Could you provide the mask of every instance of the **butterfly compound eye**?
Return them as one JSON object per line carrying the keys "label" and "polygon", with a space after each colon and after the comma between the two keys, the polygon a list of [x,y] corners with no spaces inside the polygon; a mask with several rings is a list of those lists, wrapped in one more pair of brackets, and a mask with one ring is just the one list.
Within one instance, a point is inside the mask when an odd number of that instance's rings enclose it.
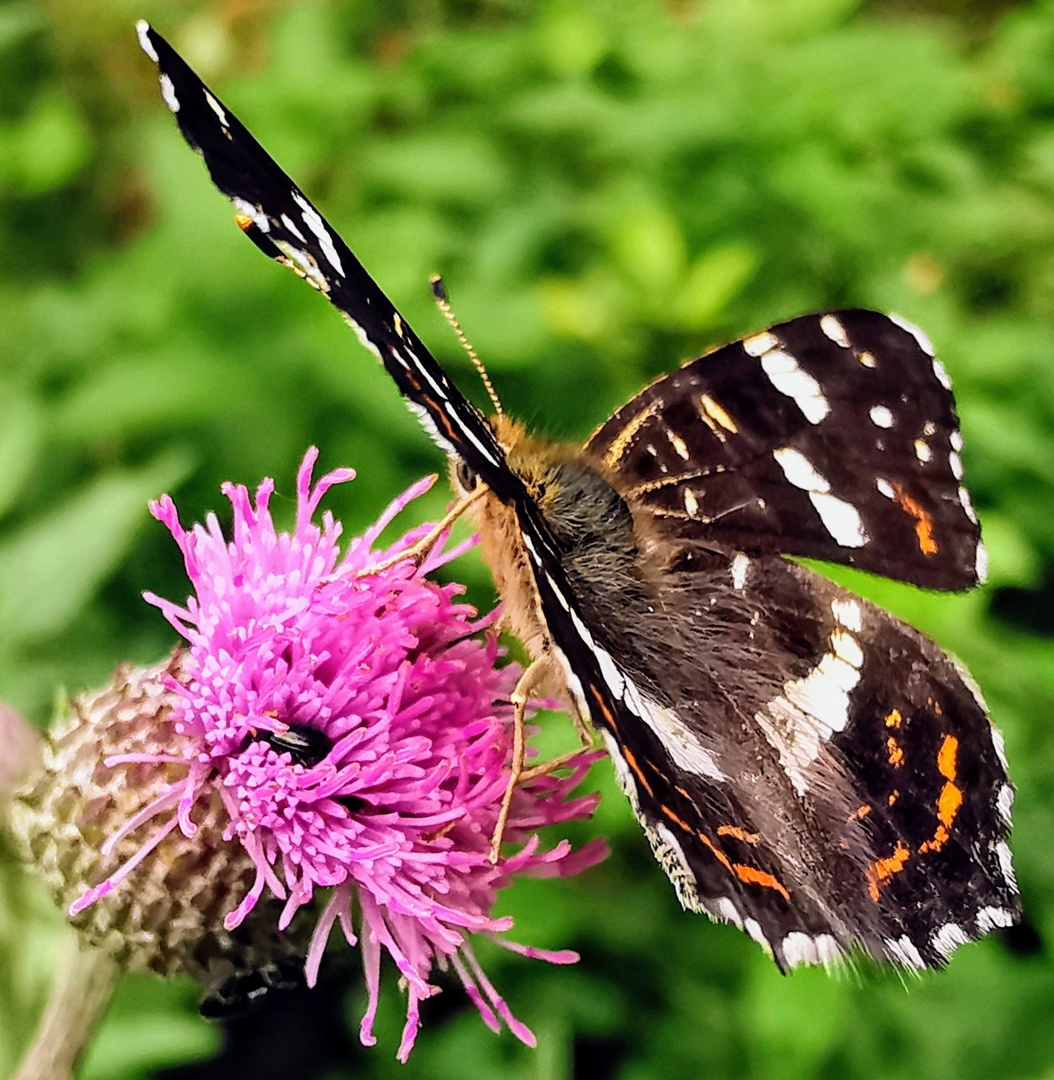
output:
{"label": "butterfly compound eye", "polygon": [[459,485],[465,494],[469,494],[475,490],[479,483],[479,479],[478,475],[468,464],[463,461],[459,461],[456,467],[456,478]]}

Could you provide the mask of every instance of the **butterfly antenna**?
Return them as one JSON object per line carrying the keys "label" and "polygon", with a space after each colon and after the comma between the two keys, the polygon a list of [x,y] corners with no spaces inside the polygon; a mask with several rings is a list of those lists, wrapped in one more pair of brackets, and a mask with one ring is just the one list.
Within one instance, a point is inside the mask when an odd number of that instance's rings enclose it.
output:
{"label": "butterfly antenna", "polygon": [[446,290],[440,275],[434,273],[430,278],[430,287],[437,306],[453,329],[458,339],[481,378],[489,398],[498,416],[504,415],[502,406],[485,367],[471,343],[469,342],[452,310]]}

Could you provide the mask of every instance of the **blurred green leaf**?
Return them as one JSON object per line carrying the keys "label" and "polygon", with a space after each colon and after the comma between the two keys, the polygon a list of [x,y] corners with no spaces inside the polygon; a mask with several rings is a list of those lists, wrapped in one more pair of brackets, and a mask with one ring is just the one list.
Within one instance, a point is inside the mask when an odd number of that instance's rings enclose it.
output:
{"label": "blurred green leaf", "polygon": [[569,3],[551,3],[541,18],[538,29],[540,46],[543,56],[554,72],[560,75],[584,75],[595,67],[603,55],[607,42],[604,28],[589,12]]}
{"label": "blurred green leaf", "polygon": [[1040,566],[1039,554],[1009,519],[997,514],[987,514],[984,522],[983,539],[989,555],[989,581],[992,586],[1005,585],[1029,586],[1035,582]]}
{"label": "blurred green leaf", "polygon": [[693,262],[675,297],[673,307],[676,324],[686,329],[697,330],[710,326],[720,320],[729,304],[741,290],[757,268],[758,260],[755,254],[743,245],[732,243],[710,249]]}
{"label": "blurred green leaf", "polygon": [[0,1076],[13,1075],[20,1056],[30,1042],[43,1011],[55,970],[70,932],[40,881],[30,876],[16,863],[4,844],[0,844],[0,1007],[4,1020],[0,1027]]}
{"label": "blurred green leaf", "polygon": [[577,281],[553,279],[539,283],[538,290],[542,310],[547,326],[556,336],[587,341],[603,341],[618,329],[623,317],[622,309],[625,298],[623,290],[612,277],[596,274]]}
{"label": "blurred green leaf", "polygon": [[41,98],[23,119],[13,125],[0,129],[0,182],[27,196],[47,192],[67,184],[84,166],[89,156],[89,136],[84,123],[71,102],[59,95]]}
{"label": "blurred green leaf", "polygon": [[0,635],[9,641],[28,640],[56,632],[75,618],[102,582],[114,572],[141,529],[147,524],[146,502],[174,486],[189,472],[190,463],[186,455],[169,453],[137,470],[115,470],[87,483],[81,491],[70,496],[61,508],[33,521],[0,543]]}
{"label": "blurred green leaf", "polygon": [[830,1053],[831,1046],[843,1032],[848,987],[831,978],[822,968],[797,969],[790,977],[782,977],[760,959],[752,965],[754,977],[745,995],[743,1020],[751,1035],[751,1053],[758,1075],[778,1075],[790,1078],[816,1077]]}
{"label": "blurred green leaf", "polygon": [[0,383],[0,519],[10,510],[37,463],[37,456],[41,447],[43,410],[41,404],[31,395]]}
{"label": "blurred green leaf", "polygon": [[165,358],[135,357],[107,365],[94,373],[53,410],[56,438],[83,443],[176,427],[230,410],[229,390],[243,378],[238,368],[221,362],[206,362],[191,355]]}
{"label": "blurred green leaf", "polygon": [[193,1003],[196,994],[187,980],[163,981],[143,976],[126,977],[119,989],[98,1034],[78,1071],[78,1080],[129,1080],[150,1077],[163,1068],[192,1062],[215,1053],[221,1038],[219,1026],[210,1024],[197,1015]]}
{"label": "blurred green leaf", "polygon": [[46,22],[45,12],[30,0],[10,0],[0,8],[0,50],[8,49],[20,44],[29,36],[44,29]]}
{"label": "blurred green leaf", "polygon": [[615,260],[624,274],[638,287],[650,294],[668,296],[683,273],[686,259],[684,238],[676,218],[668,212],[656,206],[641,205],[636,207],[627,207],[621,212],[612,238],[612,249]]}
{"label": "blurred green leaf", "polygon": [[484,202],[494,198],[507,183],[506,165],[489,141],[464,130],[444,133],[426,133],[378,142],[363,156],[362,167],[367,178],[376,185],[414,199]]}

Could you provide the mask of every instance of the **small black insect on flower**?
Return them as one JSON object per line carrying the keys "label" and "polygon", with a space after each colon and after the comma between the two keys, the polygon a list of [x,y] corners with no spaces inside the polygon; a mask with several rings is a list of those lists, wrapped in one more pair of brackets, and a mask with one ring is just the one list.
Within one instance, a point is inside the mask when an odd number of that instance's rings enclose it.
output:
{"label": "small black insect on flower", "polygon": [[265,742],[278,752],[289,754],[294,763],[310,768],[322,762],[329,753],[333,745],[332,740],[322,731],[305,724],[290,723],[281,731],[270,731],[260,730],[256,736],[256,740]]}

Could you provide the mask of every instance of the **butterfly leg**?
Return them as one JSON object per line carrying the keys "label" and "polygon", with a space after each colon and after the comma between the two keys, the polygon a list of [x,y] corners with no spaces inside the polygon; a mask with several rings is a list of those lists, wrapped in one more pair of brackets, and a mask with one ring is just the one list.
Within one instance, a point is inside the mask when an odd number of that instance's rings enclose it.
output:
{"label": "butterfly leg", "polygon": [[[579,735],[582,749],[590,749],[594,747],[595,743],[595,738],[593,730],[588,725],[584,716],[580,713],[578,705],[572,700],[572,707],[570,710],[577,734]],[[575,755],[562,755],[569,760]]]}
{"label": "butterfly leg", "polygon": [[545,762],[521,770],[519,775],[518,782],[523,783],[548,774],[568,765],[582,755],[584,751],[592,748],[593,744],[590,736],[589,741],[584,742],[582,746],[562,754]]}
{"label": "butterfly leg", "polygon": [[522,673],[510,697],[514,707],[513,748],[509,779],[491,841],[490,862],[497,863],[504,832],[509,816],[513,795],[523,773],[526,744],[524,716],[533,688],[541,682],[549,668],[550,662],[546,655],[532,661]]}
{"label": "butterfly leg", "polygon": [[443,536],[460,517],[488,490],[485,485],[479,485],[470,493],[457,501],[438,524],[423,537],[407,548],[402,550],[379,562],[367,567],[361,572],[364,576],[382,573],[401,562],[411,559],[418,564],[423,561]]}
{"label": "butterfly leg", "polygon": [[526,739],[524,718],[527,706],[535,689],[544,684],[552,671],[552,660],[548,654],[533,661],[522,673],[510,697],[514,709],[513,750],[510,775],[491,842],[490,862],[497,862],[516,786],[524,782],[546,775],[568,764],[581,755],[583,749],[593,746],[593,736],[574,709],[576,726],[582,741],[581,747],[540,764],[525,768]]}

